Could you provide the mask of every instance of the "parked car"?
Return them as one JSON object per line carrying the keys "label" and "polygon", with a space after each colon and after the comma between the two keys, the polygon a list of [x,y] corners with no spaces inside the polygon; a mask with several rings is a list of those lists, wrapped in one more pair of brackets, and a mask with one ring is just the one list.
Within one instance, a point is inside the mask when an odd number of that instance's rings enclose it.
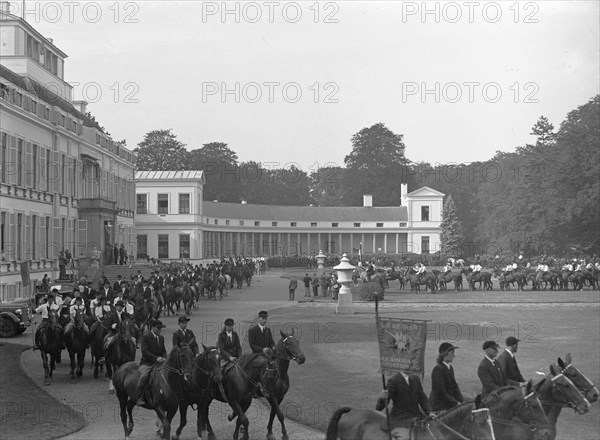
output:
{"label": "parked car", "polygon": [[31,298],[23,298],[23,299],[12,302],[0,304],[0,337],[4,338],[8,338],[16,336],[24,332],[31,324],[31,314],[30,309],[33,299]]}

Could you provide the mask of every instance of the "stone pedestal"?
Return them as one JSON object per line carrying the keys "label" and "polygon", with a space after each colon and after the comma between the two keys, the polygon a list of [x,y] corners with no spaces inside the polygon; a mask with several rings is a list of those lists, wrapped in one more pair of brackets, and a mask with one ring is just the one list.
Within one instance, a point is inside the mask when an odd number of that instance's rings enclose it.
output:
{"label": "stone pedestal", "polygon": [[326,256],[323,253],[321,249],[316,257],[317,262],[318,266],[318,269],[324,269],[324,265]]}
{"label": "stone pedestal", "polygon": [[338,281],[342,286],[340,289],[338,296],[338,303],[336,307],[336,314],[353,314],[354,312],[353,302],[351,290],[349,286],[352,281],[352,273],[356,268],[350,264],[346,254],[344,252],[339,265],[332,268],[337,271]]}

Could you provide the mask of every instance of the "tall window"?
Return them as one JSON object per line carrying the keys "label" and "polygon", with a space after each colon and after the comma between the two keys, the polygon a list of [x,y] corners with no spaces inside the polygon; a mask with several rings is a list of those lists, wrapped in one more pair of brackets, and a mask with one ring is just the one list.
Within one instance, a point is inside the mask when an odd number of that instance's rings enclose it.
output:
{"label": "tall window", "polygon": [[65,194],[66,193],[65,189],[66,177],[65,173],[66,165],[66,157],[63,153],[61,156],[61,194]]}
{"label": "tall window", "polygon": [[2,133],[1,137],[1,141],[0,160],[1,174],[0,178],[1,182],[6,182],[6,168],[8,161],[7,157],[8,151],[8,146],[7,144],[8,140],[8,136],[6,133]]}
{"label": "tall window", "polygon": [[22,257],[22,253],[21,255],[22,249],[22,229],[23,215],[21,214],[17,214],[17,220],[16,249],[16,259],[21,261]]}
{"label": "tall window", "polygon": [[21,186],[22,184],[23,166],[23,142],[20,138],[18,141],[17,163],[17,185]]}
{"label": "tall window", "polygon": [[37,189],[38,187],[38,146],[34,144],[33,147],[33,180],[32,178],[33,184],[33,188]]}
{"label": "tall window", "polygon": [[148,256],[147,245],[147,235],[137,235],[137,254],[138,258],[145,258]]}
{"label": "tall window", "polygon": [[31,260],[36,260],[37,238],[36,234],[37,228],[37,216],[33,215],[31,219],[31,244],[30,242],[31,249],[29,250],[30,254],[29,258],[33,259]]}
{"label": "tall window", "polygon": [[137,194],[136,196],[137,202],[136,214],[147,214],[147,194]]}
{"label": "tall window", "polygon": [[429,206],[422,206],[421,209],[421,221],[429,221],[429,215],[430,209],[429,211]]}
{"label": "tall window", "polygon": [[159,194],[157,195],[158,199],[158,214],[168,214],[169,206],[168,198],[168,194]]}
{"label": "tall window", "polygon": [[52,160],[51,156],[52,154],[50,149],[47,149],[46,154],[46,163],[45,167],[46,183],[46,189],[49,193],[53,191],[50,185],[51,180],[50,176],[52,169],[52,164],[51,160]]}
{"label": "tall window", "polygon": [[158,236],[158,258],[169,258],[169,238],[168,234],[162,235],[163,234],[159,235]]}
{"label": "tall window", "polygon": [[422,236],[421,239],[421,253],[424,254],[429,254],[430,252],[430,237],[428,236]]}
{"label": "tall window", "polygon": [[51,217],[46,217],[46,231],[45,238],[46,236],[45,249],[45,257],[49,259],[52,255],[51,248],[52,243],[51,242],[51,235],[50,237],[51,229]]}
{"label": "tall window", "polygon": [[4,253],[5,251],[5,244],[6,218],[6,212],[1,212],[0,215],[0,252]]}
{"label": "tall window", "polygon": [[179,249],[180,247],[179,258],[183,258],[188,259],[190,258],[190,235],[188,234],[181,234],[179,237],[180,244]]}
{"label": "tall window", "polygon": [[179,194],[179,214],[189,214],[190,212],[190,195],[188,194]]}

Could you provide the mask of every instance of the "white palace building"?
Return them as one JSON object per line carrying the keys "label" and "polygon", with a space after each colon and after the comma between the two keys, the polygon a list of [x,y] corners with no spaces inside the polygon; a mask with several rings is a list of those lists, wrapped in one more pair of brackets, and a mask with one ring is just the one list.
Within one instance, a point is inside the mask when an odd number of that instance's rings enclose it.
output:
{"label": "white palace building", "polygon": [[441,219],[444,194],[425,186],[409,193],[406,184],[401,184],[402,195],[401,205],[393,207],[373,207],[371,195],[365,195],[362,207],[279,206],[213,202],[203,201],[204,175],[202,171],[138,171],[135,176],[137,205],[135,221],[138,258],[150,257],[165,260],[187,259],[196,260],[228,257],[316,255],[321,249],[325,254],[356,253],[359,248],[365,254],[433,253],[440,249]]}

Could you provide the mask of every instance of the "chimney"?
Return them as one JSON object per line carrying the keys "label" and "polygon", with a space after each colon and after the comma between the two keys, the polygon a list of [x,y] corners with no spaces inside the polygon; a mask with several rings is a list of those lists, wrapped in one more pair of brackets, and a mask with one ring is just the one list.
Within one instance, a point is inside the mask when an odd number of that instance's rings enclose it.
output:
{"label": "chimney", "polygon": [[247,204],[247,201],[246,200],[241,200],[241,204],[245,204],[243,205]]}
{"label": "chimney", "polygon": [[366,194],[364,195],[363,196],[363,207],[372,207],[372,197],[374,197],[370,194]]}
{"label": "chimney", "polygon": [[81,113],[86,114],[87,108],[87,102],[83,100],[79,100],[81,101],[73,101],[73,104],[77,110],[79,110]]}
{"label": "chimney", "polygon": [[400,204],[401,205],[406,205],[406,196],[408,192],[407,189],[407,183],[401,183],[400,194],[400,199],[401,197]]}

